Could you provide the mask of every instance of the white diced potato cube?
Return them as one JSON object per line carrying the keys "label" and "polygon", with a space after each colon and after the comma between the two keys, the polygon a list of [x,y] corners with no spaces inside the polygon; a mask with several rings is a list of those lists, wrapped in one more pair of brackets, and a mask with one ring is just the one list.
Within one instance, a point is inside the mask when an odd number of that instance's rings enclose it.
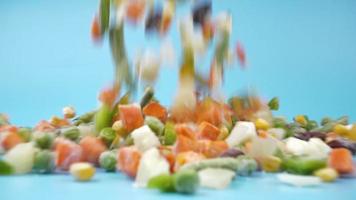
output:
{"label": "white diced potato cube", "polygon": [[31,172],[34,163],[35,149],[34,145],[31,143],[21,143],[23,144],[19,144],[14,147],[4,155],[3,159],[11,165],[14,169],[16,174],[22,174],[26,173]]}
{"label": "white diced potato cube", "polygon": [[245,141],[251,139],[255,136],[257,135],[256,130],[254,123],[250,122],[240,121],[241,122],[237,122],[230,134],[226,139],[226,141],[230,148],[240,144]]}
{"label": "white diced potato cube", "polygon": [[134,130],[131,134],[134,141],[134,146],[142,152],[143,152],[153,147],[156,147],[160,145],[159,139],[158,138],[152,130],[146,125]]}
{"label": "white diced potato cube", "polygon": [[227,187],[228,187],[235,175],[235,172],[231,171],[231,170],[215,168],[209,168],[199,171],[198,176],[199,174],[200,185],[203,187],[215,189],[223,189]]}

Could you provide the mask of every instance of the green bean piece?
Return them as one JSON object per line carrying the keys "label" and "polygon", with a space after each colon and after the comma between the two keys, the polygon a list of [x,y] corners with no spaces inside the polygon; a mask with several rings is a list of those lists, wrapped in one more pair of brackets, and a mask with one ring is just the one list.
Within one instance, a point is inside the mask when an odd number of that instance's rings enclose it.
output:
{"label": "green bean piece", "polygon": [[69,127],[62,129],[62,135],[66,138],[74,141],[78,139],[80,135],[80,130],[75,126],[71,127]]}
{"label": "green bean piece", "polygon": [[149,126],[152,131],[158,136],[162,136],[164,133],[164,128],[165,128],[163,123],[157,118],[152,116],[146,116],[145,119],[144,123]]}
{"label": "green bean piece", "polygon": [[272,98],[269,102],[268,105],[271,110],[278,110],[279,108],[279,98],[277,97]]}
{"label": "green bean piece", "polygon": [[49,150],[44,150],[37,152],[35,155],[34,161],[33,170],[38,173],[49,173],[53,172],[55,168],[54,157],[53,153]]}
{"label": "green bean piece", "polygon": [[99,16],[100,22],[100,28],[102,36],[106,31],[107,31],[109,27],[110,11],[110,0],[100,0],[100,18]]}
{"label": "green bean piece", "polygon": [[305,128],[305,129],[309,131],[318,127],[318,123],[314,120],[309,120]]}
{"label": "green bean piece", "polygon": [[164,129],[163,142],[164,145],[173,145],[175,143],[177,135],[175,129],[174,124],[170,122],[167,122],[165,125]]}
{"label": "green bean piece", "polygon": [[105,104],[102,104],[95,116],[95,125],[96,131],[100,132],[103,128],[108,127],[110,127],[112,122],[112,114],[110,106]]}
{"label": "green bean piece", "polygon": [[20,127],[22,128],[19,128],[18,133],[24,142],[29,142],[31,140],[32,130],[31,128],[24,127]]}
{"label": "green bean piece", "polygon": [[116,136],[116,132],[110,127],[105,127],[107,128],[103,128],[100,132],[99,137],[105,142],[107,146],[110,146],[114,140]]}
{"label": "green bean piece", "polygon": [[324,117],[323,119],[322,117],[321,124],[322,126],[326,125],[326,124],[331,122],[334,120],[329,117]]}
{"label": "green bean piece", "polygon": [[274,117],[272,121],[273,125],[273,127],[278,128],[285,128],[287,126],[287,122],[285,118],[283,117]]}
{"label": "green bean piece", "polygon": [[99,158],[99,163],[100,167],[104,169],[108,172],[114,172],[116,168],[117,158],[116,160],[116,155],[115,151],[106,151],[102,153]]}
{"label": "green bean piece", "polygon": [[72,123],[76,126],[77,126],[83,123],[89,123],[94,121],[95,114],[97,113],[96,109],[95,111],[92,111],[84,114],[78,117],[73,120],[74,123]]}
{"label": "green bean piece", "polygon": [[12,166],[5,161],[4,160],[0,160],[0,175],[10,175],[14,173],[14,170]]}
{"label": "green bean piece", "polygon": [[333,131],[334,127],[338,124],[347,125],[349,121],[348,118],[348,116],[343,116],[334,121],[330,121],[327,123],[326,123],[321,127],[316,128],[312,129],[312,131],[321,132],[327,133]]}
{"label": "green bean piece", "polygon": [[148,86],[145,90],[140,102],[141,108],[144,108],[152,99],[154,95],[154,91],[152,87]]}
{"label": "green bean piece", "polygon": [[160,175],[153,177],[148,181],[147,188],[156,189],[160,190],[162,192],[174,192],[175,190],[173,182],[173,176],[172,176],[168,174],[160,174]]}
{"label": "green bean piece", "polygon": [[199,186],[199,177],[196,171],[192,170],[181,170],[179,171],[173,175],[173,183],[174,187],[177,192],[187,194],[191,194],[195,193]]}
{"label": "green bean piece", "polygon": [[304,158],[292,156],[293,157],[285,157],[282,162],[282,168],[286,171],[292,173],[306,175],[312,174],[315,171],[322,168],[326,167],[326,160],[324,159],[314,159]]}

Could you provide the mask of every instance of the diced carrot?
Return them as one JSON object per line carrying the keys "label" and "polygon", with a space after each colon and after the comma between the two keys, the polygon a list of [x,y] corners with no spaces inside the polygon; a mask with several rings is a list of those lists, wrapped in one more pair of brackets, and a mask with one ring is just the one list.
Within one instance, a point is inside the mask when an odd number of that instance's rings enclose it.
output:
{"label": "diced carrot", "polygon": [[128,18],[130,20],[135,23],[143,16],[145,9],[145,1],[143,0],[129,0],[126,9],[126,15]]}
{"label": "diced carrot", "polygon": [[124,147],[120,148],[118,152],[118,156],[117,169],[120,170],[129,176],[133,178],[136,176],[137,172],[141,157],[141,152],[137,149],[135,147],[131,146],[132,147]]}
{"label": "diced carrot", "polygon": [[258,136],[262,138],[267,138],[268,136],[268,135],[267,131],[263,130],[258,130]]}
{"label": "diced carrot", "polygon": [[236,51],[237,57],[243,69],[244,67],[245,69],[246,61],[246,56],[245,51],[241,43],[237,42],[236,47]]}
{"label": "diced carrot", "polygon": [[96,137],[92,136],[86,136],[81,139],[79,144],[81,147],[83,152],[82,156],[82,160],[88,162],[89,162],[95,165],[98,165],[98,160],[101,153],[107,150],[107,149],[103,141],[100,139]]}
{"label": "diced carrot", "polygon": [[20,136],[17,132],[12,131],[8,131],[2,135],[1,145],[5,150],[9,150],[18,144],[23,142],[22,138]]}
{"label": "diced carrot", "polygon": [[139,106],[134,104],[131,104],[127,105],[119,105],[119,111],[120,119],[122,120],[124,128],[129,132],[130,132],[135,129],[141,127],[144,123],[143,115]]}
{"label": "diced carrot", "polygon": [[11,125],[2,125],[4,126],[0,126],[0,133],[3,132],[9,131],[10,132],[17,132],[18,130],[19,129],[15,126]]}
{"label": "diced carrot", "polygon": [[55,127],[50,123],[47,121],[43,120],[41,121],[35,126],[34,130],[39,131],[48,132],[56,130],[56,127]]}
{"label": "diced carrot", "polygon": [[175,165],[174,167],[174,171],[180,170],[178,169],[185,164],[198,161],[205,159],[205,156],[199,153],[192,151],[186,151],[188,152],[184,152],[177,154],[176,159]]}
{"label": "diced carrot", "polygon": [[62,170],[68,170],[71,164],[82,161],[81,160],[82,154],[82,150],[81,146],[67,139],[61,138],[57,138],[55,141],[56,163],[55,161],[57,168],[58,168]]}
{"label": "diced carrot", "polygon": [[91,31],[91,36],[94,42],[97,42],[101,40],[101,33],[99,21],[97,16],[95,16],[92,22]]}
{"label": "diced carrot", "polygon": [[167,118],[167,109],[158,103],[158,102],[152,101],[146,105],[143,109],[143,114],[145,115],[157,117],[159,119],[163,122],[165,122]]}
{"label": "diced carrot", "polygon": [[228,146],[226,142],[224,141],[219,141],[203,140],[199,140],[198,143],[199,148],[199,152],[206,156],[206,157],[211,158],[217,157],[219,156],[228,149]]}
{"label": "diced carrot", "polygon": [[228,107],[228,106],[217,102],[212,100],[213,99],[205,99],[197,105],[197,123],[200,123],[205,121],[210,123],[216,126],[218,126],[223,122],[230,122],[232,113]]}
{"label": "diced carrot", "polygon": [[340,173],[349,173],[353,172],[354,168],[352,159],[352,155],[350,151],[348,149],[344,148],[335,148],[334,150],[333,148],[329,156],[328,162],[330,167],[334,168],[334,169]]}
{"label": "diced carrot", "polygon": [[176,141],[174,150],[176,154],[183,152],[190,151],[198,151],[198,145],[197,141],[181,134],[178,134],[177,139]]}
{"label": "diced carrot", "polygon": [[176,124],[175,126],[175,130],[178,135],[182,135],[194,140],[197,138],[197,134],[186,124]]}
{"label": "diced carrot", "polygon": [[206,122],[202,122],[199,126],[199,131],[198,136],[201,140],[202,139],[216,140],[219,134],[220,134],[220,130],[215,126],[210,123]]}
{"label": "diced carrot", "polygon": [[160,146],[159,149],[160,153],[165,157],[168,162],[170,166],[170,171],[173,172],[174,172],[175,158],[176,160],[175,154],[174,156],[173,149],[169,146]]}

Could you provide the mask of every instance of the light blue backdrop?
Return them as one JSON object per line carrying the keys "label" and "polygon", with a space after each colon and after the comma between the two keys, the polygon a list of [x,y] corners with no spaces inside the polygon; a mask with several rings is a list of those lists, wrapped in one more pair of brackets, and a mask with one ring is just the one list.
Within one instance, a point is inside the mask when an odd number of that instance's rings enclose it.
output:
{"label": "light blue backdrop", "polygon": [[[348,0],[275,0],[263,1],[241,0],[217,0],[214,4],[214,11],[230,9],[234,18],[233,41],[242,40],[247,52],[248,69],[243,71],[238,68],[230,70],[226,77],[225,92],[229,95],[249,87],[256,88],[266,99],[279,95],[282,107],[278,113],[291,117],[297,114],[308,114],[312,118],[318,119],[326,115],[334,117],[346,114],[356,121],[356,36],[356,1]],[[26,125],[33,125],[41,119],[47,119],[55,114],[60,116],[62,107],[69,104],[75,106],[79,114],[97,107],[96,99],[98,90],[109,83],[112,78],[113,69],[107,41],[102,47],[95,47],[90,40],[90,24],[98,1],[50,0],[1,0],[0,5],[0,112],[8,113],[15,124]],[[103,198],[114,199],[141,198],[153,199],[158,197],[155,192],[133,189],[130,182],[118,175],[97,174],[95,182],[84,184],[73,182],[69,176],[50,176],[0,177],[0,199],[13,199],[17,197],[23,199],[40,198],[44,193],[59,198],[58,193],[79,199],[96,199]],[[319,199],[355,199],[355,181],[341,180],[335,185],[326,184],[319,188],[297,189],[276,183],[274,175],[236,180],[228,190],[219,192],[202,190],[196,198],[204,199],[208,196],[214,198],[245,199],[249,197],[271,199]],[[156,88],[158,97],[165,105],[169,103],[176,89],[177,77],[177,67],[163,69]],[[134,49],[144,44],[144,37],[140,31],[132,32],[127,38],[127,43],[131,56]],[[178,45],[177,33],[170,38]],[[164,195],[173,198],[183,197],[175,195]],[[154,40],[147,43],[154,45],[159,42]]]}

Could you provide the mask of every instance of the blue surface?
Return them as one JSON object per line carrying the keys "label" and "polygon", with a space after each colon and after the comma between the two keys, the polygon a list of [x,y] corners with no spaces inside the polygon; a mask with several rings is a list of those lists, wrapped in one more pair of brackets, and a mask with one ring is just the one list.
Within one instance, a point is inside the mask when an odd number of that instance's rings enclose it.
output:
{"label": "blue surface", "polygon": [[[214,4],[214,11],[230,9],[234,18],[233,41],[242,40],[247,52],[248,69],[243,71],[238,68],[231,69],[227,74],[224,89],[227,95],[252,87],[267,99],[279,95],[282,107],[278,113],[291,117],[297,114],[307,114],[312,118],[318,119],[326,115],[337,117],[341,115],[349,115],[352,121],[356,121],[356,83],[356,1],[348,0],[296,0],[282,1],[220,0]],[[112,64],[107,41],[100,48],[93,45],[90,39],[90,24],[98,1],[48,0],[2,0],[0,4],[0,112],[9,113],[12,123],[32,126],[41,119],[47,119],[53,115],[59,115],[63,106],[70,104],[76,107],[79,114],[97,107],[97,91],[112,80]],[[136,197],[148,199],[161,197],[154,192],[131,188],[131,182],[117,174],[98,174],[95,182],[80,184],[72,181],[71,177],[62,175],[48,176],[31,176],[0,177],[0,199],[35,199],[47,194],[54,198],[63,199],[62,195],[67,195],[72,197],[92,199],[96,197],[115,199]],[[252,178],[238,178],[227,191],[201,191],[193,198],[202,199],[211,198],[244,199],[249,198],[262,199],[318,199],[355,199],[356,180],[341,180],[334,184],[326,184],[319,188],[298,189],[281,185],[271,176]],[[177,86],[177,67],[163,69],[156,88],[158,97],[164,104],[168,105]],[[144,44],[157,47],[158,40],[145,42],[141,31],[128,28],[127,41],[130,57],[134,54],[133,50]],[[179,195],[163,195],[166,199],[187,198]],[[177,34],[173,34],[171,40],[178,44]]]}

